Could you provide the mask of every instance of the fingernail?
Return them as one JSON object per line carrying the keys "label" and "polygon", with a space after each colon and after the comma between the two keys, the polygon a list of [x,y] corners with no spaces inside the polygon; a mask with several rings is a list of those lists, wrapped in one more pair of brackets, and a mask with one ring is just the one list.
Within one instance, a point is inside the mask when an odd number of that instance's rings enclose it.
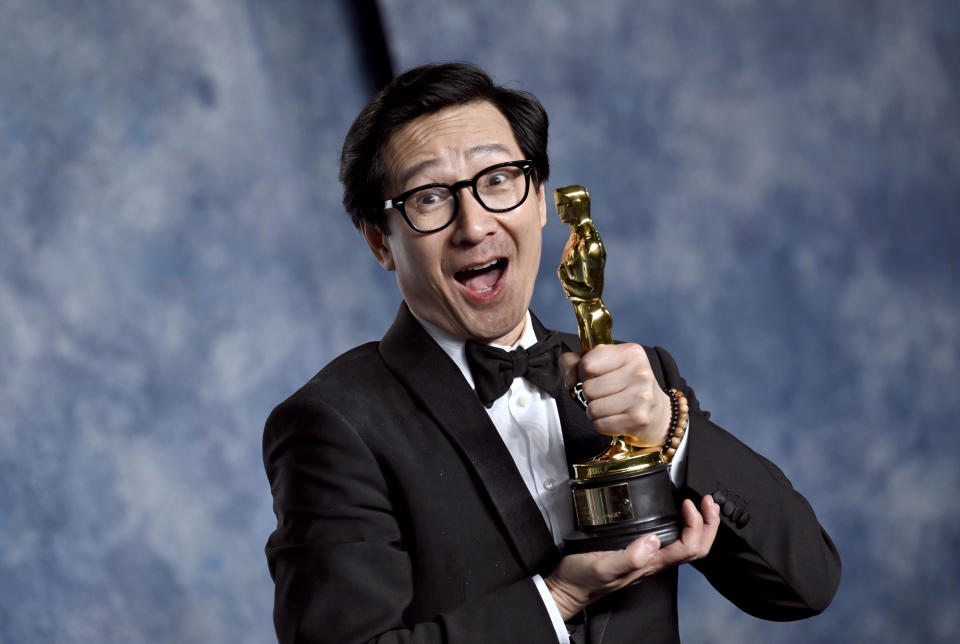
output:
{"label": "fingernail", "polygon": [[650,555],[654,554],[658,550],[659,546],[659,540],[656,535],[652,535],[645,539],[642,545],[645,554]]}

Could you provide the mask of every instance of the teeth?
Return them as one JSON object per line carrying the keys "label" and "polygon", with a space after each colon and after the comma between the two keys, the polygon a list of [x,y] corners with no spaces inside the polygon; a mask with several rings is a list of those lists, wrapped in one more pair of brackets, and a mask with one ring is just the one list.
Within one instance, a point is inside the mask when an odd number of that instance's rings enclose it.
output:
{"label": "teeth", "polygon": [[492,266],[496,264],[499,260],[495,259],[486,264],[469,268],[464,270],[476,271],[483,270]]}

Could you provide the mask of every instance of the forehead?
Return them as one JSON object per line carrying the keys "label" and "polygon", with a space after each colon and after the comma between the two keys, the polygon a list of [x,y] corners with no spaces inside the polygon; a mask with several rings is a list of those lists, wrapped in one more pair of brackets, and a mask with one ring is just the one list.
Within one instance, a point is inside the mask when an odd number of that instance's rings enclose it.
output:
{"label": "forehead", "polygon": [[445,173],[461,179],[461,175],[499,161],[520,159],[522,154],[507,120],[499,110],[489,102],[477,102],[445,108],[437,112],[419,117],[407,124],[391,136],[384,150],[384,159],[388,188],[401,189],[411,182],[439,181],[450,178],[441,176]]}

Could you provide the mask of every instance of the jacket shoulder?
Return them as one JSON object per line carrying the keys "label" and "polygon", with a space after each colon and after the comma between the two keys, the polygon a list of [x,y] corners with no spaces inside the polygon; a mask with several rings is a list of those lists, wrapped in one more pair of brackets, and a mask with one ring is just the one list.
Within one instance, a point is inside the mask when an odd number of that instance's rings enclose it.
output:
{"label": "jacket shoulder", "polygon": [[309,420],[311,426],[318,417],[325,417],[332,420],[367,414],[377,406],[372,404],[374,397],[382,396],[397,387],[397,382],[385,364],[378,350],[378,342],[369,342],[347,351],[334,359],[302,386],[274,408],[266,421],[265,438],[280,426],[299,425],[301,420]]}
{"label": "jacket shoulder", "polygon": [[292,402],[326,393],[330,390],[342,391],[353,388],[363,388],[365,383],[383,379],[389,373],[378,351],[378,342],[368,342],[347,351],[333,359],[308,381],[281,403],[278,407]]}

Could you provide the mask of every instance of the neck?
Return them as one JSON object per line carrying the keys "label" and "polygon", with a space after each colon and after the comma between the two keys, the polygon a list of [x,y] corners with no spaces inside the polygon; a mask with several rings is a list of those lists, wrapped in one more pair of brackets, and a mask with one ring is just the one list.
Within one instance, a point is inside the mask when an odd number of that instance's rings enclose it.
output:
{"label": "neck", "polygon": [[507,334],[488,343],[504,347],[511,347],[517,344],[523,334],[527,324],[527,318],[530,316],[526,313],[517,326]]}

